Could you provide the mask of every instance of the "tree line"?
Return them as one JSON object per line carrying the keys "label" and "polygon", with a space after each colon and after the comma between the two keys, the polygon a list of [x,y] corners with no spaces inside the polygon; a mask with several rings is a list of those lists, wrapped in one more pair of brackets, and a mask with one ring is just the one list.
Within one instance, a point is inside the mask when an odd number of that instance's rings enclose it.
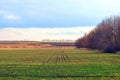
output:
{"label": "tree line", "polygon": [[110,17],[105,19],[100,23],[98,24],[96,28],[87,34],[84,35],[84,37],[80,38],[77,40],[76,41],[76,47],[79,48],[83,48],[96,49],[101,50],[105,52],[114,53],[118,51],[120,51],[120,16],[112,16],[114,17]]}

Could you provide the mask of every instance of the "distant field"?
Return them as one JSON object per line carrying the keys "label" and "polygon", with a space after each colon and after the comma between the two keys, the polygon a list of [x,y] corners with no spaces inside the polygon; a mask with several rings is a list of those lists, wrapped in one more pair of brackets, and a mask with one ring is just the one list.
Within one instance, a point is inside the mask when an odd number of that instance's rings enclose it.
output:
{"label": "distant field", "polygon": [[101,53],[94,51],[85,50],[73,49],[20,49],[11,50],[13,49],[9,50],[0,50],[0,80],[120,80],[120,55],[115,54]]}
{"label": "distant field", "polygon": [[18,43],[16,42],[17,43],[13,42],[6,43],[8,42],[4,43],[6,42],[2,43],[0,41],[0,50],[3,49],[34,49],[32,48],[37,49],[35,48],[40,49],[44,49],[48,48],[46,49],[55,48],[59,48],[57,49],[62,48],[75,48],[74,43],[69,43],[65,42],[67,43],[59,42],[54,42],[48,43],[50,42],[43,42],[45,43],[41,42],[37,43],[38,42],[21,42]]}

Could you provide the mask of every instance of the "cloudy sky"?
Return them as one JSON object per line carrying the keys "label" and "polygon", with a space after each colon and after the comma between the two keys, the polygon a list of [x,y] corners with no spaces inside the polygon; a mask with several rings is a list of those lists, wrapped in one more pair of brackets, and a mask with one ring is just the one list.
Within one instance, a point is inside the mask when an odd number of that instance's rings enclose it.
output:
{"label": "cloudy sky", "polygon": [[39,40],[51,38],[49,39],[72,39],[74,40],[87,33],[97,25],[102,20],[107,17],[120,14],[120,4],[119,6],[120,0],[0,0],[0,40]]}

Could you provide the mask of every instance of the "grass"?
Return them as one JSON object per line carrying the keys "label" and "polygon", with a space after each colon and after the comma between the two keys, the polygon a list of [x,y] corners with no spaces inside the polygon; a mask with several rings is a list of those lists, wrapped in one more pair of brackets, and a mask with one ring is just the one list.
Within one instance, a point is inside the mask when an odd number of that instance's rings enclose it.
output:
{"label": "grass", "polygon": [[0,50],[0,80],[97,80],[120,80],[120,55],[115,54],[101,53],[94,51],[85,50],[73,49],[34,49],[28,50],[30,49],[27,49],[23,50]]}

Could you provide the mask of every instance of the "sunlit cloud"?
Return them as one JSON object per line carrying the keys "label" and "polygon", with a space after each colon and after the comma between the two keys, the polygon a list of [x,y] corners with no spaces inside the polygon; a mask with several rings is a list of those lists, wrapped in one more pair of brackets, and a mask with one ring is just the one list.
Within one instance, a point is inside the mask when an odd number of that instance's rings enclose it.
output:
{"label": "sunlit cloud", "polygon": [[66,40],[75,40],[79,38],[80,37],[81,37],[86,33],[87,33],[93,29],[94,27],[89,26],[87,27],[77,27],[61,28],[4,28],[0,29],[0,40],[28,40],[39,41],[45,39],[51,39],[56,40],[54,39],[59,40],[63,39]]}

